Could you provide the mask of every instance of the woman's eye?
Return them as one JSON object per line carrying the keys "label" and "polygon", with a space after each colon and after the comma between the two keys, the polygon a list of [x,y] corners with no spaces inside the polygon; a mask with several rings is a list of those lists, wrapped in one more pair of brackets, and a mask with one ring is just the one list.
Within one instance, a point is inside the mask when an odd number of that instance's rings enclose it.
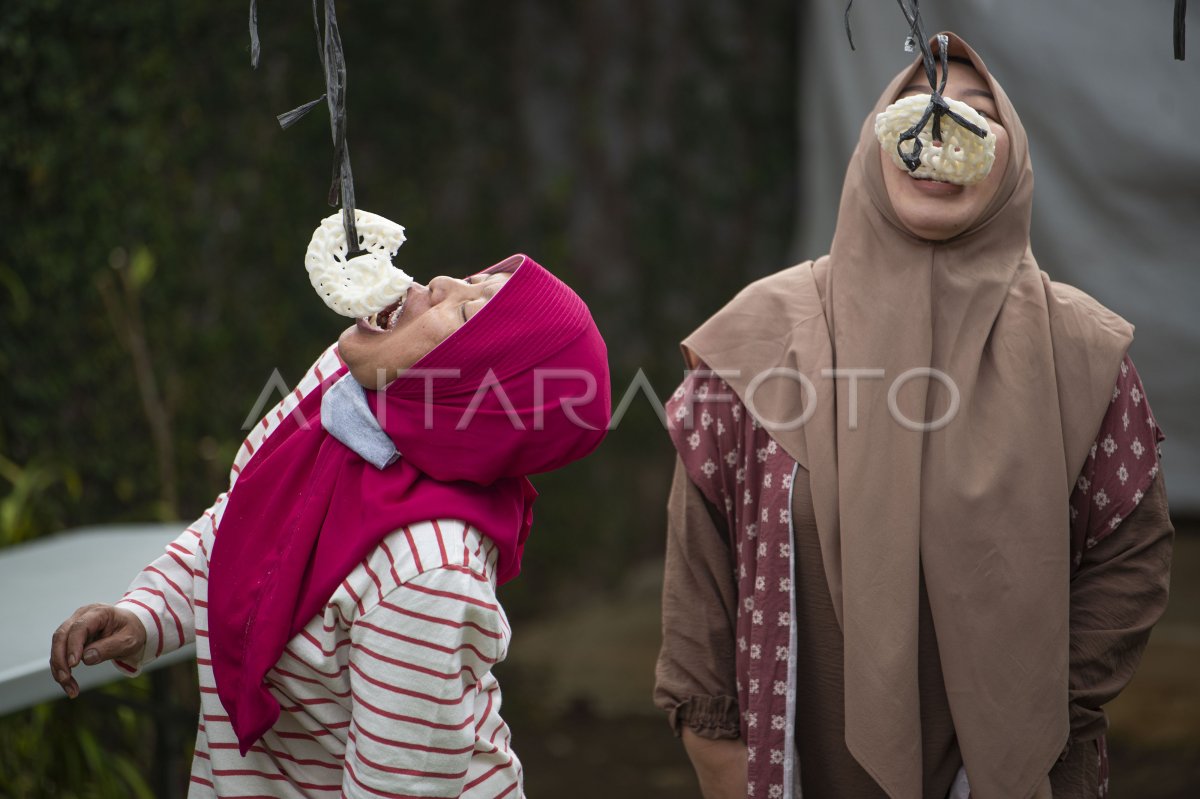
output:
{"label": "woman's eye", "polygon": [[482,301],[476,300],[468,300],[460,305],[460,313],[464,323],[474,316],[478,311],[486,302],[486,300]]}

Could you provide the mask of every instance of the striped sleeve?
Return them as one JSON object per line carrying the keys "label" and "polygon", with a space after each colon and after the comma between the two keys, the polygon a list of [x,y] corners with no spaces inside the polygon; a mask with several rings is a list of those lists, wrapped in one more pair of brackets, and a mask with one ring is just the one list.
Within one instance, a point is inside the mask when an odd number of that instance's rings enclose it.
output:
{"label": "striped sleeve", "polygon": [[[133,677],[155,659],[193,641],[195,636],[194,603],[194,579],[206,577],[197,554],[204,548],[204,540],[214,540],[219,516],[228,495],[227,491],[221,494],[210,508],[167,547],[162,555],[139,573],[117,605],[134,612],[147,632],[147,643],[140,658],[115,661],[117,668]],[[335,345],[326,349],[300,380],[295,389],[284,397],[257,423],[250,428],[235,457],[230,476],[230,491],[236,482],[239,473],[262,443],[287,415],[293,411],[305,395],[319,387],[322,381],[340,367],[340,359]],[[208,553],[204,552],[202,561],[206,564]]]}
{"label": "striped sleeve", "polygon": [[224,492],[217,499],[213,506],[165,548],[164,553],[140,572],[116,605],[133,612],[146,630],[146,645],[140,658],[115,661],[117,668],[130,676],[134,676],[156,659],[193,641],[195,637],[194,586],[197,575],[204,577],[200,557],[203,536],[213,529],[214,521],[227,496]]}
{"label": "striped sleeve", "polygon": [[476,697],[493,664],[503,657],[504,639],[503,615],[488,579],[466,568],[445,567],[428,570],[390,590],[377,605],[356,620],[352,629],[349,662],[352,697],[352,718],[344,761],[343,792],[349,798],[460,797],[464,792],[477,741]]}

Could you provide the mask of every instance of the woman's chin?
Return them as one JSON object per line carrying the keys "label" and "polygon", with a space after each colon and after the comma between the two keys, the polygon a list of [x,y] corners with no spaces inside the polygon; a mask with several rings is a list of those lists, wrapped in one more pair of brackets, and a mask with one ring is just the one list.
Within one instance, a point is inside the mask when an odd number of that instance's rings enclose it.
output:
{"label": "woman's chin", "polygon": [[339,337],[338,342],[338,349],[340,358],[358,382],[367,385],[365,378],[374,371],[369,364],[369,351],[364,345],[368,344],[369,339],[375,338],[375,334],[364,332],[355,324],[345,329]]}
{"label": "woman's chin", "polygon": [[930,241],[942,241],[952,238],[967,228],[967,217],[971,210],[964,201],[968,198],[959,193],[935,194],[915,191],[912,196],[906,198],[896,209],[899,220],[908,231],[919,238]]}
{"label": "woman's chin", "polygon": [[347,356],[347,349],[354,349],[358,340],[363,336],[356,323],[343,330],[338,339],[339,352],[340,352],[344,361]]}

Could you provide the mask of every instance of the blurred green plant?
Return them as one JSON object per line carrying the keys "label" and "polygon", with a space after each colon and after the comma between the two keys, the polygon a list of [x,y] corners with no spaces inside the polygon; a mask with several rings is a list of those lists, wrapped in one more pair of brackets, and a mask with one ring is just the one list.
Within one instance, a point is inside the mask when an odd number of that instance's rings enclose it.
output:
{"label": "blurred green plant", "polygon": [[[0,795],[9,799],[153,799],[155,795],[143,774],[149,770],[147,762],[139,762],[134,753],[141,750],[144,758],[152,728],[144,715],[139,715],[132,707],[97,701],[97,695],[85,699],[42,704],[0,720]],[[141,697],[146,687],[139,680],[133,682],[100,690],[105,698]],[[119,741],[141,742],[142,746],[123,751],[113,745]]]}
{"label": "blurred green plant", "polygon": [[[142,294],[155,273],[155,259],[147,248],[140,245],[129,258],[121,247],[110,253],[109,263],[115,275],[103,273],[96,276],[96,284],[116,337],[130,357],[130,362],[136,381],[143,414],[149,426],[156,457],[160,495],[156,516],[163,520],[174,520],[179,514],[174,437],[172,427],[174,396],[163,396],[143,321]],[[164,365],[171,378],[172,366],[169,362]]]}
{"label": "blurred green plant", "polygon": [[54,507],[47,502],[48,490],[61,483],[69,497],[76,499],[81,495],[81,479],[77,470],[69,465],[34,462],[21,466],[0,454],[0,481],[9,483],[9,491],[0,498],[0,547],[32,539],[43,531],[56,529],[59,522]]}

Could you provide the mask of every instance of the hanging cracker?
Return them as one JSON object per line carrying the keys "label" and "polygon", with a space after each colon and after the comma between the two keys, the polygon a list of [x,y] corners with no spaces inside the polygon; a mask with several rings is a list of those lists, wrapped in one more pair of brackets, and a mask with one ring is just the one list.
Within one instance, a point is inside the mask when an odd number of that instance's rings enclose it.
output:
{"label": "hanging cracker", "polygon": [[305,264],[312,285],[329,308],[342,315],[357,318],[370,317],[400,302],[413,282],[412,278],[391,264],[391,259],[405,240],[404,227],[376,214],[356,209],[355,220],[359,240],[355,248],[360,254],[348,258],[349,248],[341,212],[325,218],[314,232],[306,253]]}

